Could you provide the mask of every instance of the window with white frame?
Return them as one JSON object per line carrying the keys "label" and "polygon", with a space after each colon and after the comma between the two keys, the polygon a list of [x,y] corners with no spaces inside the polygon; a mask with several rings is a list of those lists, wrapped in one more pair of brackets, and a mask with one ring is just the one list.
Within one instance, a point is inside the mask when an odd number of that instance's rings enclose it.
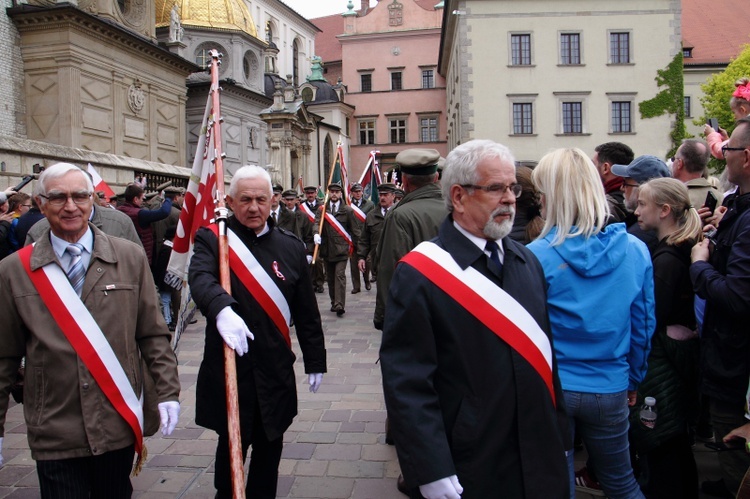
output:
{"label": "window with white frame", "polygon": [[438,142],[438,116],[422,116],[419,118],[420,128],[420,138],[422,142]]}
{"label": "window with white frame", "polygon": [[581,65],[580,37],[580,33],[560,33],[560,63],[563,65]]}
{"label": "window with white frame", "polygon": [[527,66],[532,64],[531,39],[531,33],[521,33],[519,34],[510,34],[510,49],[511,53],[510,55],[511,65],[516,66]]}
{"label": "window with white frame", "polygon": [[613,31],[609,33],[609,41],[610,49],[609,53],[610,57],[609,63],[613,64],[628,64],[632,62],[631,51],[631,34],[627,31]]}
{"label": "window with white frame", "polygon": [[359,143],[362,145],[366,145],[375,144],[375,125],[376,123],[374,119],[367,119],[365,120],[359,120],[358,124],[359,132]]}
{"label": "window with white frame", "polygon": [[390,143],[405,143],[407,139],[407,119],[404,117],[394,117],[389,119],[389,123]]}

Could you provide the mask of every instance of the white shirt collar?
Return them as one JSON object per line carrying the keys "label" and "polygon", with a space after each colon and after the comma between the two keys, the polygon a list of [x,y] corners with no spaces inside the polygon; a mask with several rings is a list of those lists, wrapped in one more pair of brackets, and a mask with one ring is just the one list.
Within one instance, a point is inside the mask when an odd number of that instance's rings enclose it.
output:
{"label": "white shirt collar", "polygon": [[[488,239],[478,237],[472,234],[467,231],[462,227],[454,220],[453,223],[456,229],[466,237],[473,243],[488,256],[488,252],[484,250]],[[502,239],[494,241],[497,243],[499,249],[498,252],[498,256],[501,263],[504,263],[504,248],[502,243]]]}

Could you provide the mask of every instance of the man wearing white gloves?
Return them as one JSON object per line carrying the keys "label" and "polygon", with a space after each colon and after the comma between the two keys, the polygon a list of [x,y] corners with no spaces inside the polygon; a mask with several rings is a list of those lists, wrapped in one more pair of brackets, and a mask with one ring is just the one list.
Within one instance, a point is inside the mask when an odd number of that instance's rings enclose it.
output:
{"label": "man wearing white gloves", "polygon": [[570,497],[565,450],[571,447],[547,315],[544,274],[538,261],[529,250],[507,237],[513,225],[516,197],[521,190],[516,181],[513,156],[506,147],[491,141],[472,140],[455,148],[447,157],[441,183],[448,214],[435,239],[420,244],[400,260],[393,275],[388,296],[380,354],[385,400],[405,485],[411,497],[433,499],[481,499],[492,497],[559,499]]}
{"label": "man wearing white gloves", "polygon": [[130,478],[134,454],[138,454],[136,473],[145,456],[143,438],[154,433],[160,426],[164,435],[172,433],[179,417],[179,382],[176,359],[170,345],[170,333],[160,311],[154,284],[143,248],[132,242],[107,235],[88,222],[93,204],[91,178],[76,165],[60,163],[47,168],[40,177],[34,192],[37,203],[50,225],[33,246],[27,246],[0,262],[0,437],[4,432],[9,387],[15,378],[20,359],[25,356],[24,412],[30,451],[36,461],[41,497],[132,497]]}
{"label": "man wearing white gloves", "polygon": [[218,228],[214,225],[196,232],[194,251],[189,270],[189,282],[197,305],[207,320],[204,355],[198,375],[196,399],[196,423],[218,433],[214,483],[218,498],[232,497],[232,492],[224,383],[224,344],[228,345],[236,355],[243,460],[252,445],[246,490],[248,497],[273,499],[276,495],[278,472],[284,434],[297,412],[296,382],[293,366],[295,360],[290,335],[290,325],[293,321],[311,392],[317,391],[326,368],[326,354],[320,317],[307,263],[305,248],[297,237],[268,223],[272,193],[271,179],[264,169],[250,164],[237,170],[231,181],[227,202],[234,214],[227,222],[231,287],[231,295],[219,284]]}

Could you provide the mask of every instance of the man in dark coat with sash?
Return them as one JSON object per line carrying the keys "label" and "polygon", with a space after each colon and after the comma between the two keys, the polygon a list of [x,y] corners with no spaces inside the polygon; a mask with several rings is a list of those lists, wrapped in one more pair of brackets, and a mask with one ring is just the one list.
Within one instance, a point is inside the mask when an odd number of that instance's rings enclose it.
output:
{"label": "man in dark coat with sash", "polygon": [[565,425],[565,414],[548,321],[544,275],[538,260],[523,246],[506,237],[512,228],[516,195],[520,193],[515,177],[514,160],[508,148],[490,141],[472,141],[457,147],[448,155],[442,181],[443,195],[450,214],[442,224],[437,238],[416,247],[397,265],[390,287],[380,353],[385,398],[403,477],[412,497],[463,499],[495,497],[534,498],[564,498],[570,495],[565,450],[571,447]]}
{"label": "man in dark coat with sash", "polygon": [[309,273],[304,244],[293,233],[277,229],[269,216],[272,196],[271,181],[267,171],[251,164],[237,170],[231,181],[227,203],[234,214],[228,221],[228,230],[231,295],[220,285],[217,226],[202,228],[196,233],[194,250],[189,269],[189,282],[197,305],[207,320],[204,356],[198,375],[196,398],[196,423],[216,431],[219,436],[216,456],[214,484],[219,498],[232,497],[224,381],[224,344],[235,350],[239,399],[241,445],[244,460],[250,445],[252,450],[246,490],[248,498],[275,498],[284,433],[297,413],[296,381],[293,365],[295,360],[290,337],[290,324],[293,320],[311,391],[317,391],[326,368],[326,354],[320,317]]}

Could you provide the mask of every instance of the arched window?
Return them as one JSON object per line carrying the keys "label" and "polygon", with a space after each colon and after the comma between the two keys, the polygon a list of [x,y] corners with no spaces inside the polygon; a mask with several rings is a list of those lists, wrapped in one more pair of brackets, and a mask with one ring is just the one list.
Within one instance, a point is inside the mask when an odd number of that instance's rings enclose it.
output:
{"label": "arched window", "polygon": [[292,56],[293,60],[292,59],[293,65],[293,83],[295,87],[299,85],[299,42],[296,38],[293,43],[293,52]]}

